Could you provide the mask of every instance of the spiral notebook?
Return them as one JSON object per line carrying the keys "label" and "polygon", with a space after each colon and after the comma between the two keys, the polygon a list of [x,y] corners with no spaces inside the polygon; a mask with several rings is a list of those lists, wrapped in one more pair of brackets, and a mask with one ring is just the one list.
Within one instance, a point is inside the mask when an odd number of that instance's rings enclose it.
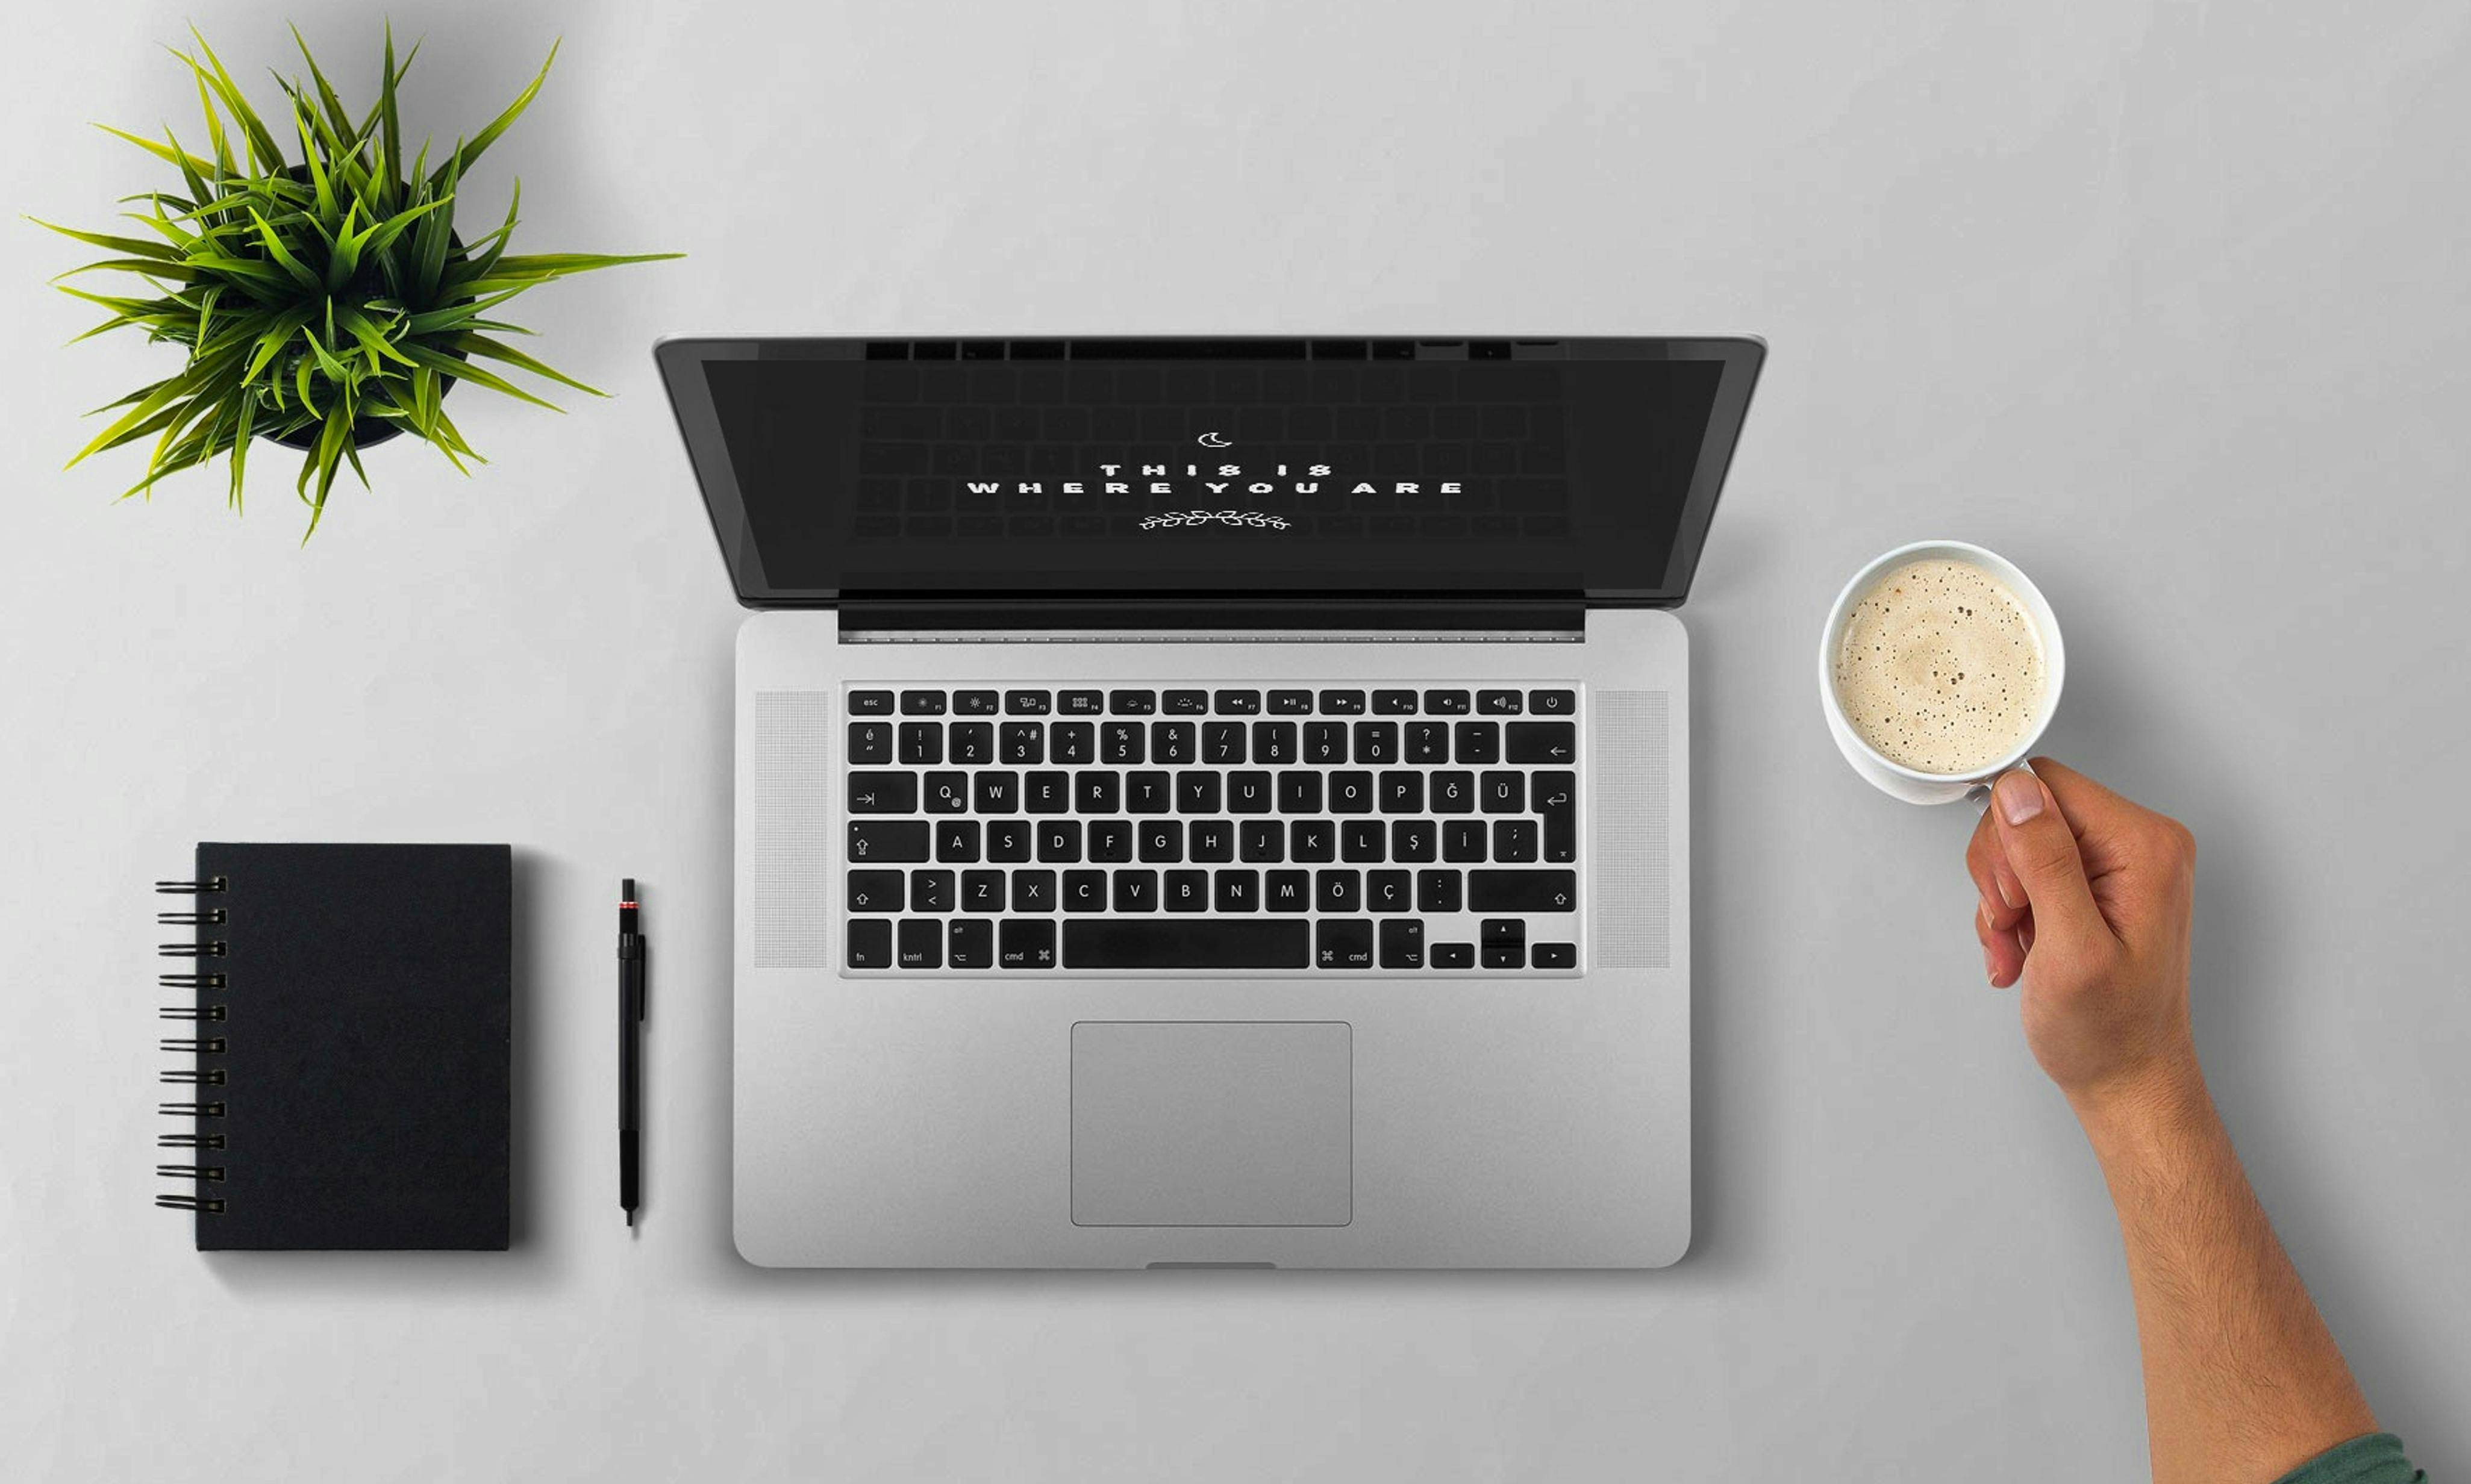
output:
{"label": "spiral notebook", "polygon": [[193,881],[156,883],[158,893],[194,896],[193,909],[159,913],[162,923],[195,928],[193,939],[162,945],[164,955],[192,960],[191,972],[163,975],[164,985],[195,991],[191,1002],[164,1006],[164,1018],[194,1023],[195,1036],[163,1040],[161,1048],[192,1059],[161,1074],[194,1095],[160,1107],[178,1126],[158,1141],[195,1163],[158,1165],[158,1174],[181,1185],[157,1204],[193,1212],[198,1249],[506,1249],[509,1239],[511,853],[506,845],[292,844],[200,843]]}

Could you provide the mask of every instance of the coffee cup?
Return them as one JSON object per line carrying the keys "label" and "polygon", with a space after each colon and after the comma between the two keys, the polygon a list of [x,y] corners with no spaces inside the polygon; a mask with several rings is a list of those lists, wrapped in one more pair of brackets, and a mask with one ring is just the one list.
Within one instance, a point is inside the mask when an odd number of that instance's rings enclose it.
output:
{"label": "coffee cup", "polygon": [[[1818,678],[1824,713],[1839,750],[1859,775],[1889,795],[1915,804],[1942,804],[1977,795],[1997,776],[2022,763],[2041,738],[2058,704],[2064,676],[2064,653],[2059,628],[2047,601],[2021,570],[1990,551],[1960,540],[1917,541],[1885,553],[1856,572],[1838,596],[1824,626],[1818,658]],[[1897,762],[1867,738],[1849,716],[1837,674],[1847,628],[1882,578],[1916,563],[1950,562],[1976,569],[2005,587],[2030,621],[2039,648],[2039,688],[2012,742],[1992,755],[1970,759],[1951,771],[1937,771]]]}

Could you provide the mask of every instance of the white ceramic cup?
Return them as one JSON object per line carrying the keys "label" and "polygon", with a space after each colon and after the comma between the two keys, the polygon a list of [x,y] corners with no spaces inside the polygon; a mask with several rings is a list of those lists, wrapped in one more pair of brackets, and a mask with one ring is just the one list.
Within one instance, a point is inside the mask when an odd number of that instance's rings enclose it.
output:
{"label": "white ceramic cup", "polygon": [[[1824,624],[1818,658],[1818,687],[1829,729],[1842,755],[1865,780],[1895,798],[1916,804],[1942,804],[1976,795],[2000,774],[2023,763],[2040,740],[2059,702],[2064,677],[2064,648],[2056,617],[2040,591],[2014,564],[1981,547],[1954,540],[1930,540],[1906,545],[1883,554],[1857,572],[1839,594]],[[1867,742],[1846,718],[1834,683],[1835,660],[1846,625],[1855,606],[1880,577],[1908,562],[1937,559],[1969,563],[1997,577],[2016,595],[2036,625],[2041,643],[2045,684],[2037,710],[2017,747],[1989,766],[1961,774],[1924,772],[1894,763]]]}

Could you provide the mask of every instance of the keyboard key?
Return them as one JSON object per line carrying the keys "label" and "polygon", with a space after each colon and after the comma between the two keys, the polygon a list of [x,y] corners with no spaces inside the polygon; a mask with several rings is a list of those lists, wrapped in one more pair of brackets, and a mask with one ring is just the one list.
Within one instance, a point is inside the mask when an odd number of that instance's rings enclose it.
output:
{"label": "keyboard key", "polygon": [[1576,755],[1576,731],[1574,722],[1563,721],[1513,722],[1507,724],[1507,760],[1512,763],[1543,764],[1567,766],[1574,764]]}
{"label": "keyboard key", "polygon": [[1081,860],[1082,827],[1080,821],[1072,819],[1051,819],[1041,822],[1037,827],[1038,858],[1041,862],[1071,863]]}
{"label": "keyboard key", "polygon": [[1309,909],[1312,900],[1312,881],[1309,873],[1302,870],[1268,871],[1265,876],[1264,902],[1272,912],[1302,912]]}
{"label": "keyboard key", "polygon": [[889,913],[902,911],[906,905],[906,875],[898,869],[886,870],[850,870],[845,877],[848,908],[852,913],[874,912]]}
{"label": "keyboard key", "polygon": [[935,828],[937,861],[949,863],[972,863],[980,860],[981,824],[976,818],[941,821]]}
{"label": "keyboard key", "polygon": [[1341,860],[1353,863],[1380,863],[1385,858],[1386,830],[1378,820],[1346,820],[1340,824]]}
{"label": "keyboard key", "polygon": [[1525,966],[1525,929],[1523,921],[1518,919],[1487,919],[1480,924],[1479,938],[1482,965],[1488,969],[1518,969]]}
{"label": "keyboard key", "polygon": [[1069,811],[1071,804],[1071,773],[1049,770],[1029,772],[1024,778],[1024,797],[1026,810],[1033,814],[1062,813]]}
{"label": "keyboard key", "polygon": [[1434,944],[1429,951],[1430,965],[1436,969],[1469,969],[1474,966],[1474,948],[1472,944],[1461,943]]}
{"label": "keyboard key", "polygon": [[1398,762],[1399,725],[1392,721],[1364,721],[1353,724],[1354,762],[1380,766]]}
{"label": "keyboard key", "polygon": [[1308,764],[1325,766],[1342,765],[1349,761],[1348,728],[1345,723],[1318,721],[1305,724],[1303,730],[1303,759]]}
{"label": "keyboard key", "polygon": [[1121,819],[1093,820],[1088,824],[1087,844],[1087,859],[1094,863],[1115,864],[1128,862],[1134,859],[1134,826],[1130,821]]}
{"label": "keyboard key", "polygon": [[1004,693],[1004,711],[1009,716],[1046,716],[1052,710],[1052,699],[1049,692],[1030,690],[1009,690]]}
{"label": "keyboard key", "polygon": [[1428,914],[1457,913],[1463,909],[1463,874],[1455,869],[1426,869],[1416,872],[1417,910]]}
{"label": "keyboard key", "polygon": [[1005,909],[1006,875],[1000,870],[974,870],[960,873],[959,909],[973,912],[997,913]]}
{"label": "keyboard key", "polygon": [[1246,762],[1246,723],[1233,721],[1209,721],[1201,725],[1201,757],[1204,762],[1218,766],[1239,766]]}
{"label": "keyboard key", "polygon": [[1185,913],[1206,911],[1210,906],[1211,890],[1208,872],[1200,870],[1172,870],[1165,873],[1163,891],[1164,904],[1167,911]]}
{"label": "keyboard key", "polygon": [[1020,781],[1018,773],[1008,770],[985,770],[975,774],[973,782],[974,805],[977,812],[983,814],[1004,813],[1020,808]]}
{"label": "keyboard key", "polygon": [[1278,807],[1282,813],[1318,813],[1322,812],[1323,791],[1321,775],[1313,772],[1297,770],[1281,773],[1278,778]]}
{"label": "keyboard key", "polygon": [[1064,933],[1065,961],[1073,969],[1121,969],[1234,968],[1296,969],[1308,967],[1308,930],[1306,922],[1273,919],[1125,920],[1100,918],[1067,921]]}
{"label": "keyboard key", "polygon": [[1536,823],[1525,819],[1500,819],[1494,823],[1493,854],[1494,861],[1509,862],[1535,861],[1538,857],[1538,835]]}
{"label": "keyboard key", "polygon": [[1017,870],[1012,873],[1012,909],[1016,911],[1042,913],[1055,910],[1057,907],[1057,875],[1053,870]]}
{"label": "keyboard key", "polygon": [[1368,920],[1323,919],[1317,925],[1314,957],[1315,966],[1326,969],[1368,969],[1374,966],[1374,925]]}
{"label": "keyboard key", "polygon": [[1557,913],[1577,910],[1576,872],[1551,869],[1518,870],[1489,869],[1468,871],[1468,911],[1488,912]]}
{"label": "keyboard key", "polygon": [[1462,690],[1429,690],[1424,693],[1424,708],[1427,713],[1435,715],[1463,715],[1471,712],[1471,694]]}
{"label": "keyboard key", "polygon": [[930,859],[930,824],[927,820],[852,819],[848,825],[847,859],[855,864],[924,862]]}
{"label": "keyboard key", "polygon": [[1121,776],[1113,770],[1090,769],[1074,774],[1074,808],[1076,813],[1087,814],[1114,814],[1121,813]]}
{"label": "keyboard key", "polygon": [[1179,813],[1215,813],[1222,809],[1221,775],[1215,772],[1201,770],[1188,770],[1176,774],[1176,807]]}
{"label": "keyboard key", "polygon": [[1056,962],[1056,923],[1051,919],[1006,919],[1000,926],[998,966],[1006,969],[1045,969],[1054,967]]}
{"label": "keyboard key", "polygon": [[1533,715],[1550,717],[1567,717],[1575,714],[1575,693],[1568,690],[1536,690],[1529,693],[1529,710]]}
{"label": "keyboard key", "polygon": [[1466,764],[1490,765],[1500,761],[1499,723],[1489,721],[1467,721],[1454,724],[1454,745],[1456,761]]}
{"label": "keyboard key", "polygon": [[1213,695],[1214,709],[1222,716],[1249,716],[1258,714],[1261,709],[1262,699],[1260,692],[1249,690],[1220,690]]}
{"label": "keyboard key", "polygon": [[968,774],[957,771],[930,771],[925,775],[924,811],[931,814],[968,813],[971,802]]}
{"label": "keyboard key", "polygon": [[1575,775],[1567,772],[1539,770],[1532,775],[1531,784],[1536,810],[1542,822],[1542,859],[1549,862],[1568,862],[1576,860],[1576,826]]}
{"label": "keyboard key", "polygon": [[1377,913],[1396,913],[1412,909],[1412,880],[1409,872],[1395,870],[1380,870],[1366,873],[1365,886],[1366,906],[1372,911]]}
{"label": "keyboard key", "polygon": [[1099,747],[1102,760],[1111,765],[1138,765],[1145,761],[1147,728],[1140,721],[1111,720],[1100,727]]}
{"label": "keyboard key", "polygon": [[1136,771],[1127,775],[1125,789],[1126,812],[1135,814],[1165,813],[1172,808],[1173,792],[1169,775],[1162,771]]}
{"label": "keyboard key", "polygon": [[1034,766],[1045,762],[1045,744],[1046,723],[1033,722],[1005,722],[1000,729],[999,738],[1000,757],[1004,764],[1017,766]]}
{"label": "keyboard key", "polygon": [[1103,715],[1105,711],[1105,695],[1097,690],[1067,690],[1059,693],[1057,698],[1058,713],[1063,716],[1092,718]]}
{"label": "keyboard key", "polygon": [[1474,776],[1471,772],[1454,771],[1434,772],[1430,778],[1430,806],[1433,813],[1445,814],[1472,813],[1476,791]]}
{"label": "keyboard key", "polygon": [[1119,690],[1109,693],[1109,709],[1118,716],[1149,716],[1157,710],[1157,696],[1155,692],[1147,690]]}
{"label": "keyboard key", "polygon": [[1450,820],[1444,823],[1442,829],[1442,860],[1454,862],[1482,862],[1487,856],[1487,834],[1483,822],[1469,820]]}
{"label": "keyboard key", "polygon": [[1539,969],[1570,969],[1576,966],[1576,946],[1569,943],[1537,943],[1531,949],[1532,967]]}
{"label": "keyboard key", "polygon": [[1336,826],[1333,821],[1319,819],[1301,819],[1291,823],[1289,839],[1289,857],[1297,862],[1326,862],[1335,860],[1336,844]]}
{"label": "keyboard key", "polygon": [[1403,863],[1431,861],[1436,858],[1438,832],[1434,822],[1426,819],[1395,820],[1391,827],[1390,859]]}
{"label": "keyboard key", "polygon": [[956,919],[950,923],[948,966],[954,969],[983,969],[993,966],[994,951],[994,924],[987,919]]}
{"label": "keyboard key", "polygon": [[1152,723],[1152,753],[1156,763],[1171,765],[1188,765],[1196,760],[1197,735],[1194,723],[1188,721],[1162,721]]}
{"label": "keyboard key", "polygon": [[1050,760],[1056,764],[1074,766],[1086,765],[1094,761],[1096,756],[1096,733],[1094,723],[1083,721],[1059,721],[1050,726],[1048,739]]}
{"label": "keyboard key", "polygon": [[1113,900],[1115,912],[1123,913],[1146,913],[1157,909],[1160,890],[1159,873],[1149,870],[1118,870],[1114,873]]}
{"label": "keyboard key", "polygon": [[940,691],[907,690],[900,694],[900,712],[906,716],[943,716],[947,710],[946,695]]}
{"label": "keyboard key", "polygon": [[1366,711],[1366,694],[1360,690],[1326,690],[1319,693],[1319,709],[1327,715],[1360,715]]}
{"label": "keyboard key", "polygon": [[1280,716],[1309,716],[1314,710],[1312,692],[1300,690],[1274,690],[1268,694],[1268,710],[1270,714]]}
{"label": "keyboard key", "polygon": [[851,764],[887,764],[893,760],[894,729],[891,723],[859,721],[850,723],[848,730],[847,758]]}
{"label": "keyboard key", "polygon": [[849,696],[848,709],[850,715],[861,717],[879,717],[892,715],[894,708],[894,696],[890,691],[871,690],[852,692]]}
{"label": "keyboard key", "polygon": [[1436,764],[1448,762],[1449,723],[1431,720],[1420,720],[1404,723],[1402,735],[1402,756],[1406,762],[1420,764]]}
{"label": "keyboard key", "polygon": [[1030,860],[1033,846],[1033,835],[1028,821],[1022,819],[989,821],[986,828],[985,859],[990,862],[1004,863],[1024,862]]}
{"label": "keyboard key", "polygon": [[1239,859],[1251,863],[1278,863],[1284,860],[1285,828],[1276,820],[1247,820],[1238,824]]}
{"label": "keyboard key", "polygon": [[1274,787],[1269,773],[1257,771],[1240,771],[1228,775],[1226,782],[1226,803],[1230,813],[1241,814],[1261,814],[1271,812],[1274,802]]}
{"label": "keyboard key", "polygon": [[955,693],[953,699],[955,714],[963,716],[989,717],[997,715],[1000,709],[998,693],[991,690],[968,690]]}
{"label": "keyboard key", "polygon": [[909,890],[910,894],[909,910],[921,913],[944,913],[953,910],[954,905],[955,874],[945,870],[918,870],[910,873]]}
{"label": "keyboard key", "polygon": [[1525,775],[1517,771],[1488,771],[1480,777],[1478,790],[1479,805],[1482,813],[1495,814],[1517,814],[1525,813]]}
{"label": "keyboard key", "polygon": [[1379,967],[1386,969],[1418,969],[1424,965],[1424,922],[1416,917],[1383,920],[1379,925]]}
{"label": "keyboard key", "polygon": [[1184,826],[1182,821],[1174,819],[1145,821],[1139,828],[1139,857],[1143,862],[1162,863],[1180,862],[1183,859]]}
{"label": "keyboard key", "polygon": [[1106,909],[1109,902],[1108,873],[1102,870],[1082,869],[1064,872],[1062,876],[1062,906],[1067,912],[1093,912]]}
{"label": "keyboard key", "polygon": [[1373,693],[1373,712],[1377,715],[1398,716],[1416,715],[1418,708],[1416,692],[1409,690],[1377,690]]}
{"label": "keyboard key", "polygon": [[1195,862],[1221,863],[1235,860],[1235,827],[1232,821],[1221,819],[1192,820],[1188,828],[1188,859]]}
{"label": "keyboard key", "polygon": [[1254,761],[1265,765],[1293,765],[1298,757],[1298,728],[1296,723],[1288,721],[1263,720],[1253,724],[1253,742]]}
{"label": "keyboard key", "polygon": [[996,762],[995,724],[988,722],[953,722],[949,729],[949,753],[952,762],[980,766]]}
{"label": "keyboard key", "polygon": [[847,966],[852,969],[887,969],[893,967],[893,925],[889,920],[880,919],[852,920],[848,925],[846,935]]}
{"label": "keyboard key", "polygon": [[1259,907],[1259,878],[1257,872],[1241,869],[1221,869],[1214,874],[1214,906],[1218,912],[1253,912]]}
{"label": "keyboard key", "polygon": [[1378,777],[1377,793],[1379,810],[1385,813],[1420,813],[1424,812],[1424,781],[1423,773],[1411,771],[1385,771]]}
{"label": "keyboard key", "polygon": [[848,776],[848,813],[855,814],[904,814],[916,812],[918,799],[918,778],[915,773],[904,771],[853,771]]}
{"label": "keyboard key", "polygon": [[1208,715],[1210,708],[1209,693],[1199,690],[1176,689],[1165,693],[1162,709],[1165,715],[1179,717],[1195,717]]}
{"label": "keyboard key", "polygon": [[1362,883],[1359,872],[1343,869],[1329,869],[1315,872],[1315,903],[1317,910],[1326,913],[1341,913],[1362,910]]}
{"label": "keyboard key", "polygon": [[1479,714],[1490,716],[1519,715],[1522,710],[1522,698],[1519,692],[1513,690],[1485,690],[1477,692],[1475,708]]}
{"label": "keyboard key", "polygon": [[1374,780],[1370,772],[1349,770],[1330,774],[1329,786],[1329,809],[1332,813],[1351,814],[1371,813],[1374,805]]}
{"label": "keyboard key", "polygon": [[899,757],[902,763],[912,766],[932,766],[943,762],[944,728],[941,722],[900,722],[898,729]]}

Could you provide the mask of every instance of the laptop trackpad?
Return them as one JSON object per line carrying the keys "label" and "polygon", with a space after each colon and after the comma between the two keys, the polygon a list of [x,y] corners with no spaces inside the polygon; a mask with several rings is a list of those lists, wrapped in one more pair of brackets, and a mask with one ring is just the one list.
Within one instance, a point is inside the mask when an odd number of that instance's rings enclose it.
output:
{"label": "laptop trackpad", "polygon": [[1352,1219],[1352,1027],[1345,1023],[1084,1023],[1073,1025],[1071,1078],[1072,1222],[1087,1226],[1346,1226]]}

